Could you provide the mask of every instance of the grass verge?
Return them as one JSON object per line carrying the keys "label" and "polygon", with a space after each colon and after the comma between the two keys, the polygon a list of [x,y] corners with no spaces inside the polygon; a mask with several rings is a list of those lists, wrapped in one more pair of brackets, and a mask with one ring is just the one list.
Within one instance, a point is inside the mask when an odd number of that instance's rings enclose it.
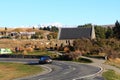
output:
{"label": "grass verge", "polygon": [[41,72],[44,70],[42,68],[34,65],[29,65],[18,63],[10,63],[0,62],[0,80],[9,80],[7,79],[11,80],[17,78],[23,77],[36,74]]}
{"label": "grass verge", "polygon": [[109,70],[105,72],[101,75],[106,79],[104,80],[120,80],[120,74],[117,73],[113,70]]}
{"label": "grass verge", "polygon": [[52,58],[57,58],[58,56],[58,54],[50,52],[51,51],[45,51],[47,50],[43,51],[38,50],[38,51],[31,52],[27,55],[35,55],[46,56],[50,56]]}
{"label": "grass verge", "polygon": [[104,63],[115,67],[120,69],[120,63],[110,62],[112,61],[107,61]]}
{"label": "grass verge", "polygon": [[48,55],[52,54],[47,51],[36,50],[32,52],[27,53],[29,54],[27,55]]}

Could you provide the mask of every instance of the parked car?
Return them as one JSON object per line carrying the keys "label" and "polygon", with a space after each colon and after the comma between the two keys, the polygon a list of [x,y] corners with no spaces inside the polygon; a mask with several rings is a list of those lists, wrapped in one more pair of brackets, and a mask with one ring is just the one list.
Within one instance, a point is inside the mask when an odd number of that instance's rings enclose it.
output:
{"label": "parked car", "polygon": [[52,60],[50,56],[41,56],[39,60],[39,64],[50,63],[52,63]]}

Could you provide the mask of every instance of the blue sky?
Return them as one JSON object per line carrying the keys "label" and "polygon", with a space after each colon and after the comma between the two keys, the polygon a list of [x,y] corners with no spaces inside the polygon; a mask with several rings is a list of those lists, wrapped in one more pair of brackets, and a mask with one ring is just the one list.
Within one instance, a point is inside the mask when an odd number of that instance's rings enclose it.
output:
{"label": "blue sky", "polygon": [[60,23],[64,25],[81,25],[89,23],[101,25],[108,24],[114,24],[116,20],[120,21],[120,0],[0,0],[0,27],[5,27],[3,26],[9,27],[14,26],[31,25],[45,24],[52,23]]}

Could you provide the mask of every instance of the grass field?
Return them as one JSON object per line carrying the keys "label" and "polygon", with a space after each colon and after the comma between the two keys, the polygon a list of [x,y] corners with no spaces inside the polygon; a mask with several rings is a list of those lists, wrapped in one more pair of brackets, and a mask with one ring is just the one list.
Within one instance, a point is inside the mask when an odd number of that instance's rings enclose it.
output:
{"label": "grass field", "polygon": [[16,78],[23,77],[36,74],[42,72],[43,70],[41,67],[32,65],[29,65],[17,63],[8,63],[0,62],[0,80],[9,80],[7,79],[11,80]]}
{"label": "grass field", "polygon": [[29,52],[28,56],[29,55],[51,55],[52,53],[48,51],[44,50],[45,51],[35,50],[37,51]]}
{"label": "grass field", "polygon": [[120,74],[119,74],[112,70],[109,70],[107,71],[102,74],[105,79],[106,80],[120,80]]}

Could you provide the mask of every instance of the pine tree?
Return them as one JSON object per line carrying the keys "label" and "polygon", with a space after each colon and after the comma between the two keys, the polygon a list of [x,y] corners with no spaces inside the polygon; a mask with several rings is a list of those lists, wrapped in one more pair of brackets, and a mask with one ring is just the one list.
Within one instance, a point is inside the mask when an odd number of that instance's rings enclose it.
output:
{"label": "pine tree", "polygon": [[108,26],[106,33],[105,34],[107,39],[110,38],[114,37],[113,36],[113,29],[109,27]]}
{"label": "pine tree", "polygon": [[114,38],[115,37],[118,39],[120,39],[120,23],[117,21],[116,20],[115,27],[113,29]]}
{"label": "pine tree", "polygon": [[7,30],[7,27],[5,27],[5,30]]}

